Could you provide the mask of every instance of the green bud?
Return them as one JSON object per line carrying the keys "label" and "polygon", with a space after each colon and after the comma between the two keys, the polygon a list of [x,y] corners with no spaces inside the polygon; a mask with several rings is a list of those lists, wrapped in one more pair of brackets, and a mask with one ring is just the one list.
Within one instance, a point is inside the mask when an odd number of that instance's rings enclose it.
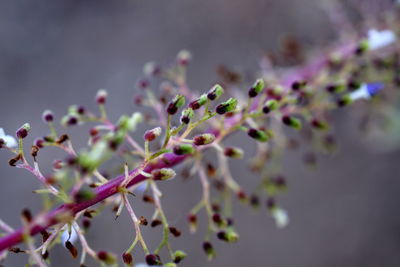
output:
{"label": "green bud", "polygon": [[349,95],[344,95],[344,96],[339,99],[338,99],[337,103],[338,107],[343,107],[348,105],[352,103],[353,102]]}
{"label": "green bud", "polygon": [[163,265],[165,267],[177,267],[177,264],[170,262]]}
{"label": "green bud", "polygon": [[256,128],[250,128],[248,131],[248,135],[252,138],[256,139],[258,141],[263,142],[267,142],[270,138],[270,137],[265,131],[254,129]]}
{"label": "green bud", "polygon": [[194,143],[194,145],[198,146],[211,144],[215,139],[215,135],[209,133],[205,133],[194,137],[193,139]]}
{"label": "green bud", "polygon": [[74,199],[76,203],[79,203],[93,199],[97,196],[96,195],[93,191],[89,189],[85,189],[82,188],[74,195]]}
{"label": "green bud", "polygon": [[98,259],[103,262],[107,264],[115,264],[117,261],[116,257],[110,253],[105,251],[99,251],[97,254]]}
{"label": "green bud", "polygon": [[279,106],[279,105],[278,101],[274,99],[271,99],[267,101],[266,102],[263,108],[263,112],[267,114],[268,113],[271,111],[276,110]]}
{"label": "green bud", "polygon": [[199,99],[193,100],[193,101],[189,103],[189,107],[193,109],[193,110],[197,110],[198,109],[202,106],[207,102],[207,96],[208,95],[204,94],[202,95],[198,98]]}
{"label": "green bud", "polygon": [[174,115],[180,107],[182,107],[185,103],[185,97],[182,95],[179,94],[174,97],[174,98],[169,104],[167,108],[167,111],[169,115]]}
{"label": "green bud", "polygon": [[217,100],[224,92],[224,91],[223,87],[218,84],[216,84],[212,89],[211,88],[207,94],[208,99],[212,101],[215,100]]}
{"label": "green bud", "polygon": [[175,146],[174,146],[173,150],[174,154],[179,155],[193,154],[195,151],[194,147],[190,144],[180,144]]}
{"label": "green bud", "polygon": [[243,155],[244,153],[242,149],[234,147],[228,147],[224,149],[224,155],[231,158],[239,159],[243,158]]}
{"label": "green bud", "polygon": [[216,112],[221,115],[225,114],[226,113],[231,112],[235,110],[238,102],[237,99],[233,98],[231,98],[226,101],[220,104],[216,107]]}
{"label": "green bud", "polygon": [[128,131],[129,125],[129,117],[125,115],[122,115],[119,119],[117,123],[118,129],[119,130]]}
{"label": "green bud", "polygon": [[173,259],[174,263],[178,264],[179,263],[185,258],[186,258],[187,254],[184,252],[180,250],[176,250],[178,251],[175,251],[173,255]]}
{"label": "green bud", "polygon": [[297,118],[286,115],[282,117],[282,122],[286,125],[295,129],[300,130],[302,128],[302,124],[300,120]]}
{"label": "green bud", "polygon": [[251,98],[255,97],[263,90],[265,85],[263,79],[258,79],[249,90],[249,92],[248,93]]}
{"label": "green bud", "polygon": [[180,119],[181,123],[186,124],[188,124],[193,117],[194,116],[194,112],[192,108],[187,108],[183,110],[181,114],[181,118]]}
{"label": "green bud", "polygon": [[154,170],[151,172],[153,180],[161,180],[163,181],[174,178],[176,175],[175,171],[173,169],[167,168],[164,168],[160,169]]}

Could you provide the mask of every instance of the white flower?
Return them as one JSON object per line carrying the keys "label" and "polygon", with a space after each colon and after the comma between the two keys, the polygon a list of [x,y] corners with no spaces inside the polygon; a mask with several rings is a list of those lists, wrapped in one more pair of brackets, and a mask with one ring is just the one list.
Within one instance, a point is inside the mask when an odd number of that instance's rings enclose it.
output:
{"label": "white flower", "polygon": [[379,82],[373,82],[375,83],[362,84],[358,89],[354,91],[349,94],[350,99],[353,101],[361,99],[370,99],[370,98],[378,93],[384,88],[384,84]]}
{"label": "white flower", "polygon": [[390,30],[385,30],[379,31],[375,29],[370,29],[368,32],[368,41],[369,49],[372,50],[378,49],[385,46],[389,45],[395,42],[396,40],[396,36],[394,32]]}
{"label": "white flower", "polygon": [[67,226],[63,232],[62,231],[61,238],[61,242],[63,246],[65,246],[65,242],[69,241],[69,242],[73,243],[77,240],[78,236],[74,228],[75,227],[71,227],[71,234],[69,233],[69,229]]}
{"label": "white flower", "polygon": [[282,228],[286,227],[289,223],[289,217],[287,211],[283,209],[279,208],[276,208],[272,210],[272,215],[275,220],[276,225],[278,228]]}
{"label": "white flower", "polygon": [[4,132],[3,128],[0,128],[0,139],[3,139],[5,143],[6,146],[12,148],[12,147],[16,147],[17,146],[17,142],[15,138],[12,136],[8,135],[7,136]]}

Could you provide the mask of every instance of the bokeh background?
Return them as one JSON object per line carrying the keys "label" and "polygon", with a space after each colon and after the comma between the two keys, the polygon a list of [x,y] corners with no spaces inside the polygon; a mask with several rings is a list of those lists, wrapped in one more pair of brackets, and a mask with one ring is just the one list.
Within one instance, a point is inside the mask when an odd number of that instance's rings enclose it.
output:
{"label": "bokeh background", "polygon": [[[40,118],[44,109],[52,109],[60,119],[70,104],[83,104],[94,108],[93,97],[99,88],[107,88],[110,94],[108,106],[111,119],[117,119],[121,114],[135,111],[133,100],[137,81],[142,75],[142,65],[150,60],[168,64],[182,48],[192,51],[194,59],[189,71],[189,85],[196,90],[206,90],[216,79],[215,69],[218,64],[224,64],[248,73],[258,71],[260,58],[265,52],[277,51],[280,38],[287,35],[296,37],[307,50],[329,44],[337,38],[319,0],[184,0],[154,1],[62,0],[58,1],[2,0],[0,4],[0,126],[10,133],[26,122],[31,122],[32,129],[28,142],[48,132]],[[185,214],[200,198],[200,186],[197,179],[184,182],[179,178],[162,186],[167,214],[183,232],[183,236],[173,241],[174,248],[183,248],[190,254],[181,266],[269,266],[273,267],[298,266],[400,266],[400,217],[397,211],[400,198],[399,149],[378,153],[362,140],[353,117],[345,111],[335,112],[334,119],[340,150],[336,155],[319,157],[316,171],[308,170],[302,162],[301,151],[287,154],[283,172],[288,180],[289,192],[280,198],[280,203],[289,211],[291,223],[285,230],[278,230],[264,208],[256,212],[238,203],[235,207],[235,221],[242,239],[234,245],[214,241],[219,256],[213,261],[208,263],[201,249],[203,231],[190,236],[185,223]],[[39,186],[34,178],[24,171],[9,167],[7,163],[10,155],[4,151],[0,154],[0,218],[17,228],[20,224],[19,211],[27,206],[35,213],[40,210],[41,199],[30,192]],[[125,213],[116,222],[110,211],[95,219],[87,237],[94,249],[107,249],[120,254],[129,244],[135,233]],[[78,266],[78,260],[73,260],[62,246],[58,246],[49,254],[55,266]],[[233,165],[233,174],[243,184],[255,184],[257,177],[249,175],[244,162]],[[8,267],[23,266],[27,258],[22,255],[10,255],[2,265]],[[42,166],[49,166],[54,158],[62,157],[61,153],[50,151],[42,153],[39,158]],[[155,245],[161,236],[159,230],[144,229],[144,234],[149,243]],[[150,216],[152,208],[136,199],[133,204],[138,214]],[[83,143],[80,129],[68,129],[67,132]],[[233,140],[251,148],[253,144],[238,136]],[[141,261],[142,253],[136,253],[137,261]],[[97,266],[92,261],[87,266]]]}

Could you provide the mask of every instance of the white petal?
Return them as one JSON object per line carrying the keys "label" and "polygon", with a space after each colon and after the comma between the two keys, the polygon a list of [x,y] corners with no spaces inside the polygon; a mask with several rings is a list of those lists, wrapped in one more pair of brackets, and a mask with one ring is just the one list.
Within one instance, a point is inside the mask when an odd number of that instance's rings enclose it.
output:
{"label": "white petal", "polygon": [[396,36],[394,32],[390,30],[385,30],[379,31],[374,29],[370,29],[368,33],[368,40],[369,48],[372,50],[378,49],[385,46],[389,45],[395,42],[396,40]]}
{"label": "white petal", "polygon": [[367,86],[366,84],[362,84],[362,86],[358,89],[357,90],[350,93],[349,96],[352,101],[354,101],[360,99],[369,99],[371,97],[368,91]]}
{"label": "white petal", "polygon": [[17,144],[18,144],[16,140],[13,136],[9,135],[6,135],[4,132],[3,128],[0,128],[0,138],[3,139],[6,145],[7,146],[11,148],[17,146]]}
{"label": "white petal", "polygon": [[67,241],[71,241],[69,242],[73,243],[77,240],[78,236],[74,228],[72,226],[71,231],[71,236],[69,233],[68,227],[62,232],[61,237],[61,242],[63,246],[65,246],[65,242]]}
{"label": "white petal", "polygon": [[0,138],[3,138],[5,136],[5,132],[4,132],[3,128],[0,128]]}
{"label": "white petal", "polygon": [[134,267],[149,267],[147,264],[143,263],[139,263],[134,265],[136,266]]}
{"label": "white petal", "polygon": [[278,228],[282,228],[286,227],[289,223],[289,217],[287,212],[286,211],[286,210],[279,208],[277,208],[272,211],[272,215],[275,220],[276,225]]}

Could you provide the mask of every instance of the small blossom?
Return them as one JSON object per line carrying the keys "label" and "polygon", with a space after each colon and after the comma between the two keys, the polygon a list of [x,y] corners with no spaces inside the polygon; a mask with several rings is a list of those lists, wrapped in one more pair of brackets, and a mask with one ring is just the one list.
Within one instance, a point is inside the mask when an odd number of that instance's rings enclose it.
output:
{"label": "small blossom", "polygon": [[375,83],[362,84],[360,88],[355,91],[350,93],[349,96],[352,101],[354,101],[360,99],[369,99],[374,96],[380,91],[384,88],[384,84],[379,82],[375,82]]}
{"label": "small blossom", "polygon": [[96,95],[96,102],[99,104],[105,104],[108,94],[106,90],[105,89],[102,89],[98,90],[98,91]]}
{"label": "small blossom", "polygon": [[179,155],[191,154],[194,153],[195,150],[192,145],[188,144],[181,144],[173,147],[173,150],[174,154]]}
{"label": "small blossom", "polygon": [[177,62],[179,65],[186,66],[188,65],[192,57],[191,53],[189,51],[185,50],[182,50],[178,53],[177,58]]}
{"label": "small blossom", "polygon": [[239,159],[243,158],[243,155],[244,153],[242,149],[234,147],[228,147],[224,149],[224,155],[231,158]]}
{"label": "small blossom", "polygon": [[[6,135],[3,129],[4,128],[0,128],[0,140],[4,140],[2,141],[4,142],[3,144],[10,148],[15,147],[17,146],[17,142],[15,138],[14,137],[10,135]],[[2,142],[0,141],[0,149],[1,147]]]}
{"label": "small blossom", "polygon": [[159,136],[160,136],[162,131],[161,127],[156,127],[156,128],[149,130],[145,132],[144,137],[145,140],[150,142],[154,140]]}
{"label": "small blossom", "polygon": [[276,225],[278,228],[282,228],[286,227],[289,223],[289,217],[287,211],[281,208],[274,208],[272,211],[272,215],[275,220]]}
{"label": "small blossom", "polygon": [[26,123],[23,125],[17,130],[16,135],[17,137],[22,139],[26,137],[31,128],[29,123]]}
{"label": "small blossom", "polygon": [[161,70],[158,64],[154,62],[147,62],[144,66],[143,71],[145,75],[149,77],[154,76],[158,76],[156,75],[160,74]]}
{"label": "small blossom", "polygon": [[49,110],[45,110],[42,115],[42,118],[45,123],[48,123],[53,121],[54,120],[54,116],[53,112]]}
{"label": "small blossom", "polygon": [[385,30],[379,31],[375,29],[370,29],[368,32],[368,45],[369,49],[374,50],[387,46],[395,42],[396,40],[396,36],[394,32],[390,30]]}

